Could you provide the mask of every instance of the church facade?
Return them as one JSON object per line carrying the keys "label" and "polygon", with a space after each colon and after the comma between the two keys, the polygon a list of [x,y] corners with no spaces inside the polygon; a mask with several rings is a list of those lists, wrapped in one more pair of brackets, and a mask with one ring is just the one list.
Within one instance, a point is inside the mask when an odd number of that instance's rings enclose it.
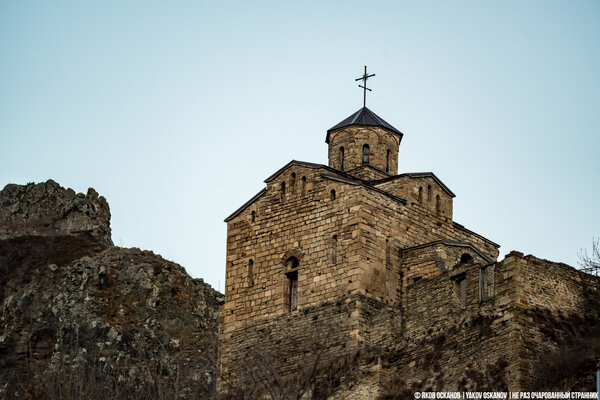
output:
{"label": "church facade", "polygon": [[[398,172],[398,151],[404,134],[367,108],[363,107],[327,131],[325,141],[328,146],[328,165],[293,160],[265,180],[267,186],[227,218],[227,240],[225,302],[220,311],[219,352],[218,360],[219,390],[248,381],[255,365],[248,365],[252,354],[262,356],[262,362],[276,366],[282,375],[298,371],[318,348],[320,359],[325,362],[369,348],[387,349],[403,347],[402,365],[412,368],[406,379],[428,379],[428,366],[418,366],[427,349],[435,349],[434,337],[448,327],[484,315],[494,332],[471,346],[474,351],[480,351],[488,364],[502,364],[506,384],[512,388],[524,387],[526,380],[519,366],[533,357],[517,357],[512,353],[515,349],[500,343],[522,337],[515,311],[530,286],[516,284],[516,272],[539,268],[550,269],[515,252],[497,263],[499,245],[453,221],[454,193],[432,172]],[[470,357],[454,353],[447,358],[458,366]],[[565,273],[572,282],[579,279],[576,272]],[[446,376],[455,376],[459,383],[460,372],[455,369]],[[568,290],[570,296],[579,289],[574,283]],[[549,300],[543,307],[554,307],[557,303]],[[462,327],[464,334],[477,325]]]}

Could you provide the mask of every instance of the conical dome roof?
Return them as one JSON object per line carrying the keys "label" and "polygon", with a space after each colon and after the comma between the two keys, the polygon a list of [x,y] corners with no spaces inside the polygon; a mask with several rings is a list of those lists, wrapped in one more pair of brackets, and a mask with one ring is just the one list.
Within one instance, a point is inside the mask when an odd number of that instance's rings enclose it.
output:
{"label": "conical dome roof", "polygon": [[398,135],[402,138],[403,134],[395,128],[366,107],[363,107],[351,115],[328,130],[327,133],[326,142],[329,143],[329,134],[333,131],[348,126],[375,126],[384,128]]}

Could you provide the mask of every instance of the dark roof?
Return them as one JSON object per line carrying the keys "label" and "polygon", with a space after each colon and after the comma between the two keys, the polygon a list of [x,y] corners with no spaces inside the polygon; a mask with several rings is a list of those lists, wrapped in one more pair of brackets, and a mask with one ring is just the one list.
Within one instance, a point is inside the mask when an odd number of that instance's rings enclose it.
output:
{"label": "dark roof", "polygon": [[375,126],[384,128],[396,134],[402,138],[403,134],[395,128],[366,107],[363,107],[327,131],[326,143],[329,143],[329,134],[334,130],[353,125],[364,126]]}

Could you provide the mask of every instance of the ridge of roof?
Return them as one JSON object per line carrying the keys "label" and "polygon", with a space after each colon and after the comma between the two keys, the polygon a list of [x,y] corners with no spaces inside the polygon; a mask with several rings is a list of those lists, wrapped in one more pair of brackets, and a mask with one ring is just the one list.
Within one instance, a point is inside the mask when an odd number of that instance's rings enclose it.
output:
{"label": "ridge of roof", "polygon": [[474,235],[475,236],[480,238],[491,244],[497,248],[498,248],[502,247],[500,245],[496,243],[477,233],[466,228],[461,224],[455,221],[452,221],[452,224],[457,228],[464,231]]}
{"label": "ridge of roof", "polygon": [[355,178],[351,179],[344,177],[340,175],[337,176],[333,174],[322,173],[319,175],[323,178],[337,181],[353,185],[361,186],[371,190],[373,190],[402,204],[405,205],[407,204],[407,200],[401,197],[396,196],[388,192],[378,188],[368,183],[367,181]]}
{"label": "ridge of roof", "polygon": [[[379,192],[403,204],[407,204],[406,199],[396,196],[374,186],[368,181],[357,178],[344,172],[323,164],[314,163],[296,160],[292,160],[264,180],[265,184],[273,180],[285,170],[292,165],[299,165],[311,168],[323,168],[331,173],[326,173],[320,175],[327,179],[337,180],[345,183],[362,186]],[[225,218],[224,222],[227,222],[236,217],[253,202],[264,194],[268,190],[264,188],[246,202],[231,214]]]}
{"label": "ridge of roof", "polygon": [[457,197],[433,172],[415,172],[413,173],[405,173],[376,180],[369,181],[370,184],[375,185],[382,183],[388,182],[400,178],[405,177],[409,177],[411,178],[416,177],[420,177],[431,176],[440,186],[445,191],[452,197]]}
{"label": "ridge of roof", "polygon": [[341,171],[324,164],[313,163],[304,161],[292,160],[286,164],[274,173],[264,180],[265,184],[269,182],[276,178],[277,176],[291,165],[294,164],[303,166],[311,168],[323,168],[329,171],[334,173],[345,177],[349,179],[356,180],[357,178],[343,171]]}
{"label": "ridge of roof", "polygon": [[331,132],[338,129],[348,126],[356,125],[361,126],[375,126],[384,128],[399,136],[401,141],[404,134],[366,107],[363,107],[357,111],[334,126],[327,131],[326,142],[329,143],[329,137]]}
{"label": "ridge of roof", "polygon": [[[350,173],[357,170],[367,168],[369,168],[382,173],[386,175],[389,175],[385,178],[379,178],[382,179],[386,179],[390,177],[390,174],[381,169],[374,166],[370,164],[363,164],[348,170],[343,172],[345,172]],[[363,180],[370,183],[372,182],[370,181],[376,181],[374,180]]]}
{"label": "ridge of roof", "polygon": [[264,188],[256,194],[241,206],[237,209],[234,212],[224,219],[224,222],[227,222],[234,218],[238,215],[248,206],[257,199],[259,198],[266,193],[267,190],[268,189]]}

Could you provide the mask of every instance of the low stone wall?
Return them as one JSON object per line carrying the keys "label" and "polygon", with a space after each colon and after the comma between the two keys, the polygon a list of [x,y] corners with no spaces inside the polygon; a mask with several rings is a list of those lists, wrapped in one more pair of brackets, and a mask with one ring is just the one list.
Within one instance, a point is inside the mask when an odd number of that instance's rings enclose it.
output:
{"label": "low stone wall", "polygon": [[344,356],[353,355],[358,349],[358,328],[356,316],[360,305],[360,299],[355,295],[342,297],[335,301],[322,303],[315,306],[303,308],[280,316],[261,319],[230,332],[220,332],[219,341],[219,378],[218,385],[220,393],[227,393],[240,387],[251,388],[255,386],[257,379],[276,376],[284,378],[292,373],[296,373],[296,378],[302,379],[307,370],[316,365],[320,367],[328,365]]}

